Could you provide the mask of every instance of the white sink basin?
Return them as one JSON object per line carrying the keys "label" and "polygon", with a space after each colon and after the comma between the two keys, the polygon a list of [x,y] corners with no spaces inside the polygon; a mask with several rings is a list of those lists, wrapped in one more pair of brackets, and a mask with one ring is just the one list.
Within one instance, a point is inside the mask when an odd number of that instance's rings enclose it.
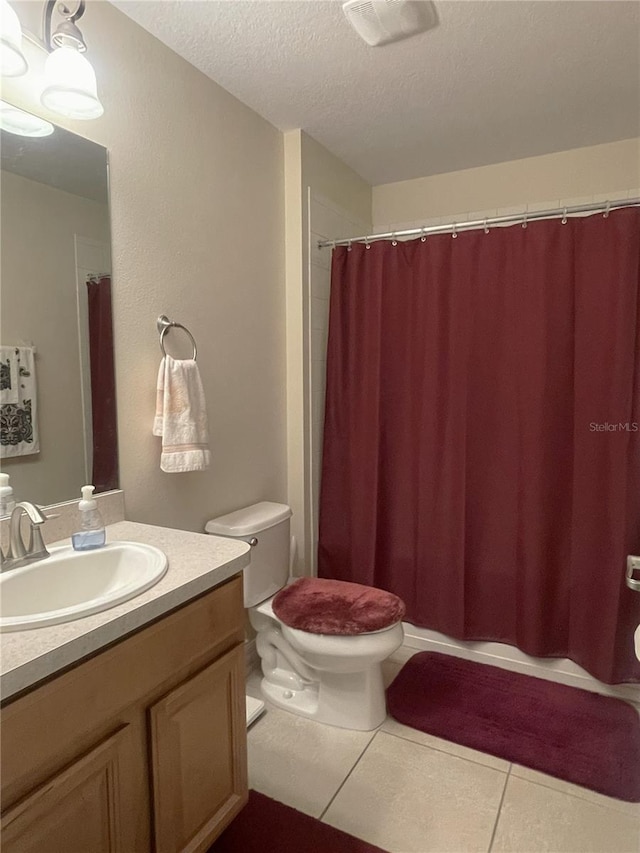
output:
{"label": "white sink basin", "polygon": [[67,622],[105,610],[130,599],[150,588],[160,580],[167,570],[168,562],[166,555],[156,547],[134,542],[116,542],[91,551],[76,552],[69,545],[50,548],[50,557],[20,568],[5,571],[0,577],[0,632],[16,631]]}

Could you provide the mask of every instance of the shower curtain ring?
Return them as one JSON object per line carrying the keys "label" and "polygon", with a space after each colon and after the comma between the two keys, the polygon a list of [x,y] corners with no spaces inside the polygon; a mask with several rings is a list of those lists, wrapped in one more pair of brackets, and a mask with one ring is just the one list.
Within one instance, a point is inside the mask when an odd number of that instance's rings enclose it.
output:
{"label": "shower curtain ring", "polygon": [[522,228],[525,229],[527,228],[527,213],[525,212],[523,216]]}
{"label": "shower curtain ring", "polygon": [[369,243],[368,238],[365,237],[364,241],[365,245],[365,248],[368,249],[370,248],[370,244]]}
{"label": "shower curtain ring", "polygon": [[567,207],[564,207],[563,209],[562,224],[567,224]]}
{"label": "shower curtain ring", "polygon": [[352,241],[350,240],[349,239],[347,247],[347,251],[350,252],[352,251]]}
{"label": "shower curtain ring", "polygon": [[452,228],[452,238],[455,239],[456,239],[458,235],[457,232],[457,225],[454,221]]}
{"label": "shower curtain ring", "polygon": [[420,239],[422,243],[426,242],[425,226],[422,228],[421,229],[421,235]]}
{"label": "shower curtain ring", "polygon": [[397,241],[395,232],[392,232],[392,244],[393,246],[397,246]]}
{"label": "shower curtain ring", "polygon": [[603,213],[603,218],[607,218],[609,217],[611,202],[607,199],[604,215]]}
{"label": "shower curtain ring", "polygon": [[489,228],[487,219],[485,219],[484,222],[484,233],[487,234],[489,233]]}

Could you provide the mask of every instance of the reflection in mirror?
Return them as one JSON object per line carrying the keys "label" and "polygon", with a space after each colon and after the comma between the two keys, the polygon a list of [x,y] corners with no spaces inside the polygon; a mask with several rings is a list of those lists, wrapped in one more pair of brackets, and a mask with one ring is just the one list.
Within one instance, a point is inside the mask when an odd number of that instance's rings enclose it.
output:
{"label": "reflection in mirror", "polygon": [[111,268],[107,152],[103,147],[55,126],[52,135],[30,138],[1,130],[1,254],[0,401],[2,470],[10,475],[15,500],[27,499],[45,505],[79,497],[81,485],[94,482],[97,492],[118,488],[118,467],[111,292]]}

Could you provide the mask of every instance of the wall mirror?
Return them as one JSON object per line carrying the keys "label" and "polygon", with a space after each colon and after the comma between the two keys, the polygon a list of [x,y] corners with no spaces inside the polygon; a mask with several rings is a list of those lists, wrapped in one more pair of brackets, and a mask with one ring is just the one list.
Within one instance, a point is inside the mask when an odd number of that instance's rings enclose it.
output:
{"label": "wall mirror", "polygon": [[[68,131],[33,118],[43,136],[27,136],[9,131],[2,107],[0,198],[1,277],[0,366],[1,468],[10,475],[15,500],[27,499],[42,505],[78,498],[82,484],[95,483],[97,493],[119,487],[111,292],[111,256],[108,187],[108,159],[106,149]],[[18,129],[28,129],[29,119],[18,120]]]}

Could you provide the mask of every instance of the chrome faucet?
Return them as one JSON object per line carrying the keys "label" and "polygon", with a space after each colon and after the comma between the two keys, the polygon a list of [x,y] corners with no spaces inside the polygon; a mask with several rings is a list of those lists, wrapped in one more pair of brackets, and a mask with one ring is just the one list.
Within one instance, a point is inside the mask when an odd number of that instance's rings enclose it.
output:
{"label": "chrome faucet", "polygon": [[[28,501],[23,501],[17,503],[11,514],[10,525],[10,537],[9,546],[6,554],[0,553],[2,571],[22,566],[48,557],[49,553],[42,538],[41,526],[47,519],[40,509],[34,504]],[[27,515],[30,521],[30,533],[28,546],[26,548],[23,540],[20,527],[23,513]]]}

